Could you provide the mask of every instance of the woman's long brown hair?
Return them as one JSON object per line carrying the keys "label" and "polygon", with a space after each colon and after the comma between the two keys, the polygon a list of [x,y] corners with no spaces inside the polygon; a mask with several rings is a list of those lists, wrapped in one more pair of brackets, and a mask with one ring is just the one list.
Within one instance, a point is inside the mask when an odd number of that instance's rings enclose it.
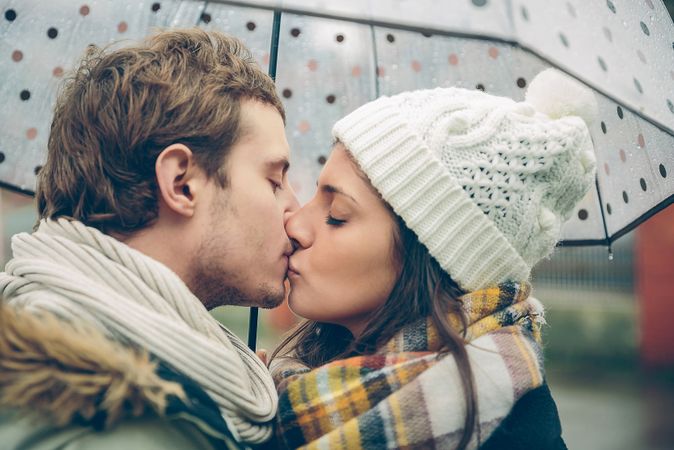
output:
{"label": "woman's long brown hair", "polygon": [[[292,330],[272,354],[270,361],[277,356],[291,355],[310,367],[314,368],[336,360],[358,355],[372,354],[406,325],[430,316],[444,344],[442,353],[453,354],[462,379],[466,409],[463,435],[457,449],[466,448],[477,426],[477,403],[474,379],[465,345],[466,318],[458,298],[465,293],[449,275],[440,266],[413,232],[405,224],[402,219],[397,218],[398,226],[393,239],[393,253],[394,261],[400,269],[400,275],[387,301],[375,311],[362,334],[355,339],[347,329],[338,325],[305,320]],[[463,331],[455,330],[450,324],[448,318],[452,313],[461,319]]]}

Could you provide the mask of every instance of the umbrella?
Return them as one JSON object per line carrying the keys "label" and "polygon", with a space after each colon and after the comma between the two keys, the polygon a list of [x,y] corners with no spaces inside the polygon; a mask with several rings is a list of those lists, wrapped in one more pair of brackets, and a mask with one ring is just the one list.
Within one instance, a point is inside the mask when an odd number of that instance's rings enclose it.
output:
{"label": "umbrella", "polygon": [[[674,27],[663,4],[658,0],[623,2],[612,0],[538,2],[534,1],[457,0],[450,2],[376,0],[335,2],[305,0],[217,2],[189,1],[69,1],[5,0],[2,4],[0,67],[0,95],[4,105],[0,114],[0,185],[31,194],[44,155],[51,113],[59,81],[75,63],[88,43],[103,45],[118,39],[139,39],[156,27],[198,26],[224,31],[241,37],[266,68],[272,56],[278,56],[278,86],[288,111],[288,133],[294,153],[293,183],[301,199],[307,199],[328,150],[330,126],[337,119],[370,99],[411,89],[453,85],[484,90],[522,100],[528,82],[540,69],[556,66],[595,89],[600,105],[600,121],[591,131],[597,150],[599,169],[596,190],[588,194],[564,229],[564,245],[609,243],[674,201],[674,156],[671,151],[674,131]],[[278,54],[270,49],[275,10],[279,12]]]}
{"label": "umbrella", "polygon": [[337,3],[318,0],[181,1],[95,0],[67,1],[3,0],[0,30],[0,97],[4,103],[0,115],[0,186],[31,194],[44,155],[51,112],[60,78],[74,65],[88,43],[102,45],[121,38],[138,39],[148,34],[153,27],[199,26],[240,36],[264,67],[276,68],[276,83],[287,110],[287,131],[293,154],[292,183],[301,200],[308,199],[329,150],[331,125],[340,117],[377,96],[394,94],[405,90],[450,85],[479,89],[523,101],[527,84],[537,72],[553,65],[595,90],[601,119],[590,130],[596,148],[598,165],[596,189],[587,194],[563,229],[563,245],[609,244],[674,201],[674,55],[674,25],[661,1],[578,0],[541,2],[532,0],[459,0],[439,2],[428,0],[345,0]]}

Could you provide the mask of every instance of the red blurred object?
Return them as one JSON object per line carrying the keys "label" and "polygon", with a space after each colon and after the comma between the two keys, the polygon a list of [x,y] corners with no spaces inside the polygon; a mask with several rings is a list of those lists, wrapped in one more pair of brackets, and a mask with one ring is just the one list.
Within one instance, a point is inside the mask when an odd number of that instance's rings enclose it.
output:
{"label": "red blurred object", "polygon": [[642,224],[637,231],[637,262],[636,266],[638,287],[637,292],[640,304],[641,360],[643,365],[648,368],[674,366],[674,285],[674,207],[669,207]]}

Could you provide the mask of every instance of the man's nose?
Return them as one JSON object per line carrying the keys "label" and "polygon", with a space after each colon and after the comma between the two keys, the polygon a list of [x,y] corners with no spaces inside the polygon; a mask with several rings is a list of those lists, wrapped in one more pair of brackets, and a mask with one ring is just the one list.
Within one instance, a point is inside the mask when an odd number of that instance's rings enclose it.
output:
{"label": "man's nose", "polygon": [[310,225],[310,220],[308,215],[308,209],[309,205],[305,205],[305,207],[288,214],[285,224],[286,233],[290,240],[293,247],[293,251],[309,247],[312,239],[313,232]]}
{"label": "man's nose", "polygon": [[286,206],[284,210],[284,224],[287,224],[287,222],[292,215],[300,209],[300,205],[298,200],[295,194],[293,189],[290,187],[287,193],[288,197]]}

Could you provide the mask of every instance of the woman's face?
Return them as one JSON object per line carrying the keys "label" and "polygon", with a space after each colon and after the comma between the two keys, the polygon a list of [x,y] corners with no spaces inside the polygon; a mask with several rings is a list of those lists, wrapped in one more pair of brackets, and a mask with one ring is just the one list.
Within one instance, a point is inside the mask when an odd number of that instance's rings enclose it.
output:
{"label": "woman's face", "polygon": [[288,235],[300,245],[290,259],[288,279],[290,283],[289,306],[297,314],[310,320],[338,324],[346,327],[357,337],[367,324],[370,313],[385,302],[391,292],[398,275],[397,264],[394,259],[393,238],[396,225],[394,217],[368,182],[350,159],[343,144],[337,142],[320,175],[316,194],[306,205],[292,215],[286,225]]}

